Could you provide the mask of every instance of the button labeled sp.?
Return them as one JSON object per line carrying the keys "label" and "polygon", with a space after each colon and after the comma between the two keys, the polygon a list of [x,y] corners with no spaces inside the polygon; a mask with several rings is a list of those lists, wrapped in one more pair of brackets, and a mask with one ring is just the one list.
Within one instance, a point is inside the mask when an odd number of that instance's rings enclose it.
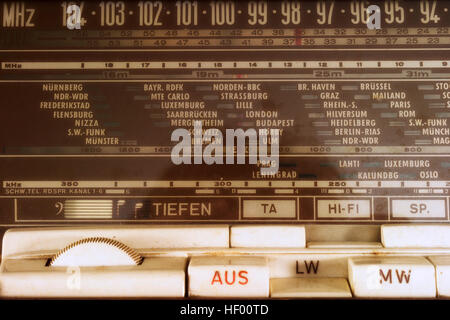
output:
{"label": "button labeled sp.", "polygon": [[393,218],[410,218],[414,219],[435,218],[446,218],[446,203],[444,199],[392,199],[391,212]]}

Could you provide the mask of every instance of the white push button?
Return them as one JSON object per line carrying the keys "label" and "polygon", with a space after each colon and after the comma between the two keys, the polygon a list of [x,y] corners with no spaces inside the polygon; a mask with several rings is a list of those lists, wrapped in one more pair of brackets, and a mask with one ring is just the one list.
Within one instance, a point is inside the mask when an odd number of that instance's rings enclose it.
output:
{"label": "white push button", "polygon": [[52,267],[46,266],[46,259],[10,259],[2,262],[2,268],[0,274],[0,296],[21,298],[42,297],[54,298],[71,297],[112,297],[116,298],[131,297],[184,297],[185,291],[185,274],[186,258],[176,257],[172,258],[160,257],[151,257],[143,260],[142,264],[137,266],[103,267],[96,268],[90,267]]}
{"label": "white push button", "polygon": [[123,226],[103,227],[37,228],[8,230],[3,237],[2,259],[0,269],[0,296],[11,297],[165,297],[184,297],[186,277],[186,257],[143,257],[142,252],[152,248],[174,248],[219,246],[229,248],[229,226],[194,226],[190,227],[170,226],[145,227]]}
{"label": "white push button", "polygon": [[339,242],[308,242],[307,247],[313,249],[339,249],[360,248],[381,248],[383,247],[381,243],[377,242],[366,242],[346,241],[343,241]]}
{"label": "white push button", "polygon": [[450,226],[441,224],[440,225],[426,224],[410,224],[406,225],[385,225],[381,226],[381,237],[383,245],[388,248],[415,247],[419,248],[440,247],[450,247]]}
{"label": "white push button", "polygon": [[410,297],[421,298],[431,298],[436,296],[435,270],[433,265],[426,259],[422,257],[355,257],[349,259],[349,281],[355,297],[391,297],[406,298]]}
{"label": "white push button", "polygon": [[347,280],[343,278],[279,278],[271,280],[271,297],[274,298],[351,298],[352,296]]}
{"label": "white push button", "polygon": [[277,248],[284,247],[304,248],[306,243],[305,232],[304,226],[281,225],[259,226],[249,226],[244,225],[240,226],[231,226],[231,247],[254,247]]}
{"label": "white push button", "polygon": [[265,258],[259,257],[193,257],[190,262],[188,267],[189,285],[189,296],[196,297],[268,297],[269,293],[269,269]]}
{"label": "white push button", "polygon": [[73,242],[84,238],[99,237],[109,238],[119,240],[131,248],[158,248],[162,249],[169,248],[197,248],[201,247],[206,248],[229,248],[229,227],[225,225],[161,225],[159,226],[123,226],[81,227],[59,228],[29,228],[11,229],[6,232],[3,241],[2,258],[12,255],[22,255],[34,251],[58,251]]}
{"label": "white push button", "polygon": [[442,297],[449,298],[450,296],[450,256],[433,256],[428,258],[434,265],[436,270],[436,280],[438,297]]}

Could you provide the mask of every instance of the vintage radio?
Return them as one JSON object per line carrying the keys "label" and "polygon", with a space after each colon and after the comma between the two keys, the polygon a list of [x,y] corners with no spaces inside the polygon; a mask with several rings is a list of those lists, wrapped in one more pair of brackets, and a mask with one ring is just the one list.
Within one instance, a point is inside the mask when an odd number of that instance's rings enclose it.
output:
{"label": "vintage radio", "polygon": [[450,114],[450,1],[422,0],[350,1],[122,1],[7,1],[0,4],[0,221],[2,233],[0,292],[1,298],[195,298],[448,298],[450,294],[450,226],[449,222]]}

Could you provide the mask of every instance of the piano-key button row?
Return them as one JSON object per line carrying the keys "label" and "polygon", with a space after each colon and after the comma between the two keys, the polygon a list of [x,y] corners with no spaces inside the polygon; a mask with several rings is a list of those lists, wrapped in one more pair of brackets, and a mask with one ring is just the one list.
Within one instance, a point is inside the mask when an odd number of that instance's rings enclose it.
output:
{"label": "piano-key button row", "polygon": [[[7,232],[4,237],[0,275],[0,296],[7,297],[159,297],[276,298],[450,298],[450,226],[439,224],[416,224],[402,225],[381,225],[381,241],[307,241],[307,227],[299,225],[203,225],[179,226],[175,225],[153,226],[96,227],[13,229]],[[48,259],[41,258],[48,252],[55,252],[80,239],[98,238],[120,240],[143,257],[142,263],[134,266],[91,268],[68,266],[71,272],[63,266],[48,266]],[[76,272],[81,272],[82,276],[79,280]]]}

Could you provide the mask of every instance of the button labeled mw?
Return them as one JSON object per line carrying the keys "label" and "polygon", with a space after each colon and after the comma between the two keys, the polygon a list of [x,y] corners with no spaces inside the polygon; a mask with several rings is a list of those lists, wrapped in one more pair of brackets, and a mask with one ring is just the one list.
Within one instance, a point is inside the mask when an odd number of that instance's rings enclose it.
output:
{"label": "button labeled mw", "polygon": [[193,257],[190,262],[188,269],[189,283],[189,296],[194,297],[268,297],[269,293],[269,269],[265,258],[259,257]]}
{"label": "button labeled mw", "polygon": [[296,200],[268,200],[262,199],[260,200],[243,200],[243,218],[271,218],[269,219],[278,218],[296,218]]}
{"label": "button labeled mw", "polygon": [[431,298],[436,296],[435,268],[428,260],[423,257],[355,257],[349,259],[348,270],[350,284],[353,292],[356,297],[388,297],[407,298],[411,297],[420,298]]}

